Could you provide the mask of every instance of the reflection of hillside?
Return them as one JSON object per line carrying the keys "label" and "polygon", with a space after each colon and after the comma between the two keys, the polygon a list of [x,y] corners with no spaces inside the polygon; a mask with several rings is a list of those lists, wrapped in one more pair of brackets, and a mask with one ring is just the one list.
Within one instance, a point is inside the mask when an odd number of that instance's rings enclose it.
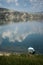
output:
{"label": "reflection of hillside", "polygon": [[3,24],[11,22],[9,21],[18,22],[23,21],[36,20],[43,20],[43,14],[42,13],[38,13],[30,14],[25,12],[21,12],[9,10],[8,9],[0,8],[0,24]]}

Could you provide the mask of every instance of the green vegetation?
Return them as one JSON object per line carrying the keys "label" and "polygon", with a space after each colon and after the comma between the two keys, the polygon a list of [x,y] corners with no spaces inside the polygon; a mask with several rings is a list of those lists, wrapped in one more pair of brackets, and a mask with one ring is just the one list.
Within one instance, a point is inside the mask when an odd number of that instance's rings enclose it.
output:
{"label": "green vegetation", "polygon": [[43,55],[34,55],[22,54],[14,54],[16,55],[4,56],[0,56],[0,65],[43,65]]}

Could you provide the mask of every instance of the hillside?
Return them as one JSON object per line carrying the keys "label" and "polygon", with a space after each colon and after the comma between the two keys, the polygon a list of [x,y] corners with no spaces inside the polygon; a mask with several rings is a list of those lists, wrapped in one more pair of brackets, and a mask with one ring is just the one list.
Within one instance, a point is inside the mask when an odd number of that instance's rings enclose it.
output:
{"label": "hillside", "polygon": [[43,20],[43,15],[40,11],[40,13],[33,13],[21,12],[16,11],[7,9],[5,8],[0,8],[0,24],[5,24],[11,22],[11,21],[16,22],[24,21],[33,20]]}

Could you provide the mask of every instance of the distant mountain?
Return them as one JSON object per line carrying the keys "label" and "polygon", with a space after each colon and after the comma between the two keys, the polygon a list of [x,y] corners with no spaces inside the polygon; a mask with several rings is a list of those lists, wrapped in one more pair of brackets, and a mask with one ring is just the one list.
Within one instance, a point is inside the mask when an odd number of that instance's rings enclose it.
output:
{"label": "distant mountain", "polygon": [[42,11],[38,13],[43,13],[43,11]]}
{"label": "distant mountain", "polygon": [[9,10],[6,8],[0,8],[0,11]]}
{"label": "distant mountain", "polygon": [[0,24],[4,24],[12,22],[10,21],[15,22],[25,21],[32,20],[43,20],[43,13],[42,15],[43,12],[32,13],[22,12],[12,10],[5,8],[0,8]]}

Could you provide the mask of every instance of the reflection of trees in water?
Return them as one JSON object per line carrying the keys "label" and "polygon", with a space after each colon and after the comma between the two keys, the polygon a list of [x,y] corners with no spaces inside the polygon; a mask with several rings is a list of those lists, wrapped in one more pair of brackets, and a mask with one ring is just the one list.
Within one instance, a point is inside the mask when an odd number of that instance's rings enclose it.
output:
{"label": "reflection of trees in water", "polygon": [[33,21],[40,21],[41,20],[42,22],[43,19],[39,18],[35,17],[37,18],[33,17],[35,18],[27,18],[29,17],[25,18],[19,18],[15,17],[17,18],[11,18],[10,16],[10,19],[3,16],[4,17],[0,18],[0,25],[3,24],[7,24],[13,22],[11,23],[18,22],[22,22]]}
{"label": "reflection of trees in water", "polygon": [[1,11],[3,12],[0,12],[0,25],[3,24],[7,24],[13,22],[11,23],[16,22],[24,22],[37,20],[43,20],[43,14],[39,14],[41,13],[37,14],[39,13],[35,14],[29,14],[25,12],[16,12],[18,11],[13,12],[7,11],[9,12],[5,11]]}
{"label": "reflection of trees in water", "polygon": [[43,20],[43,12],[33,13],[21,12],[11,10],[4,8],[0,8],[0,25],[3,24],[11,23],[12,20],[12,24],[14,22],[21,22],[19,21],[23,22],[36,20]]}

